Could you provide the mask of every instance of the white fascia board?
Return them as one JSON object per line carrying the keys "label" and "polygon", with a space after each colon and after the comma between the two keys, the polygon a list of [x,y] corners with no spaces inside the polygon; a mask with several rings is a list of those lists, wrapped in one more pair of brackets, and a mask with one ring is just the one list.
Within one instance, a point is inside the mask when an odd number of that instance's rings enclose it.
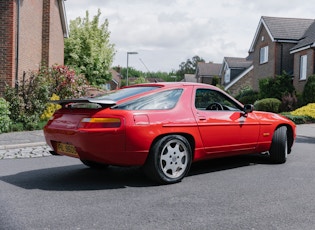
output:
{"label": "white fascia board", "polygon": [[222,75],[224,68],[225,65],[228,65],[224,57],[223,60],[222,66],[220,70],[220,73],[218,74]]}
{"label": "white fascia board", "polygon": [[255,35],[250,48],[249,51],[249,52],[253,52],[254,51],[254,47],[258,38],[258,35],[261,30],[262,26],[264,26],[269,36],[273,43],[275,40],[266,24],[264,20],[262,19],[264,18],[261,18],[258,26],[256,30]]}
{"label": "white fascia board", "polygon": [[114,78],[110,79],[116,84],[118,85],[118,80],[117,82]]}
{"label": "white fascia board", "polygon": [[301,48],[290,51],[290,54],[293,54],[301,51],[306,50],[312,47],[313,47],[314,43],[313,45],[309,45],[302,47]]}
{"label": "white fascia board", "polygon": [[277,39],[276,42],[283,43],[290,43],[297,44],[298,42],[299,41],[293,40],[289,40],[281,39]]}

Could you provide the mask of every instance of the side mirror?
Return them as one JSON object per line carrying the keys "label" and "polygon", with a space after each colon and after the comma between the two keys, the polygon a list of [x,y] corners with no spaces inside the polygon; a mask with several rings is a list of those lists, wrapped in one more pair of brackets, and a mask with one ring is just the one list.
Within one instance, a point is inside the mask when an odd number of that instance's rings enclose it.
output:
{"label": "side mirror", "polygon": [[251,104],[248,104],[244,105],[244,106],[243,110],[245,114],[250,113],[254,110],[254,106]]}

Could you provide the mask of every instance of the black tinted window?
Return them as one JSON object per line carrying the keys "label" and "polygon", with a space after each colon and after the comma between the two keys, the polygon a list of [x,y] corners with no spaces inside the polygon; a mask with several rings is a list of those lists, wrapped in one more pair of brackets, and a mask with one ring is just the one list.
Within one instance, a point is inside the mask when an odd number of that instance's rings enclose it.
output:
{"label": "black tinted window", "polygon": [[195,107],[200,110],[210,110],[214,109],[215,110],[218,106],[221,107],[217,110],[240,110],[241,108],[232,100],[225,95],[220,92],[214,90],[206,89],[197,89],[195,99]]}
{"label": "black tinted window", "polygon": [[165,110],[174,108],[180,97],[182,93],[182,89],[174,89],[176,90],[171,90],[160,92],[134,100],[130,102],[115,106],[116,109],[137,110]]}

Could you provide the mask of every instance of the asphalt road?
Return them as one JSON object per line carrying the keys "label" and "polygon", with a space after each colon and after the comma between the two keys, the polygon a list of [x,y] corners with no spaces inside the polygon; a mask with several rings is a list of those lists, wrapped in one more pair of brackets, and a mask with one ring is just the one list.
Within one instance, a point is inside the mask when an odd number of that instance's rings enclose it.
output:
{"label": "asphalt road", "polygon": [[166,186],[157,186],[147,179],[138,168],[125,168],[111,167],[104,171],[88,169],[77,160],[66,157],[54,156],[29,159],[8,159],[0,160],[0,230],[51,229],[172,229],[239,229],[288,230],[315,229],[315,162],[314,149],[315,139],[299,136],[286,164],[280,165],[269,164],[262,156],[249,156],[207,161],[193,165],[189,175],[180,183]]}

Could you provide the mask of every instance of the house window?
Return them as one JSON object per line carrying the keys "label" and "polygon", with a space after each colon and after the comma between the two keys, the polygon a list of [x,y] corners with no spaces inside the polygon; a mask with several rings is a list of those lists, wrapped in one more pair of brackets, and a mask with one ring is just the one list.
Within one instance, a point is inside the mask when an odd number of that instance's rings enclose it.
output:
{"label": "house window", "polygon": [[306,80],[307,70],[307,55],[304,55],[300,57],[300,80]]}
{"label": "house window", "polygon": [[260,64],[267,63],[268,61],[268,46],[264,46],[266,47],[262,47],[260,50]]}
{"label": "house window", "polygon": [[106,83],[105,88],[105,89],[109,91],[112,90],[111,87],[110,83]]}
{"label": "house window", "polygon": [[226,69],[224,76],[224,79],[225,83],[229,83],[230,81],[230,69]]}

